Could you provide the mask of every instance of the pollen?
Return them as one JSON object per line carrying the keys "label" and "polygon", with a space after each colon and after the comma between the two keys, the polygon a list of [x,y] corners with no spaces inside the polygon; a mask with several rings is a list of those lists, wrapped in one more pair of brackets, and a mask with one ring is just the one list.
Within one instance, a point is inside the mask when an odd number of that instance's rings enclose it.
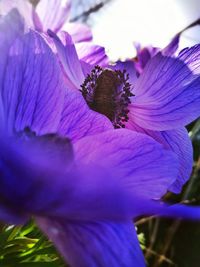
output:
{"label": "pollen", "polygon": [[88,105],[91,109],[104,115],[109,118],[115,128],[124,128],[125,124],[128,120],[128,112],[129,114],[128,106],[131,102],[130,97],[134,96],[131,92],[131,84],[128,82],[129,78],[129,74],[124,69],[123,71],[119,70],[103,69],[97,65],[86,78],[84,82],[81,86],[81,90],[82,94],[86,101]]}

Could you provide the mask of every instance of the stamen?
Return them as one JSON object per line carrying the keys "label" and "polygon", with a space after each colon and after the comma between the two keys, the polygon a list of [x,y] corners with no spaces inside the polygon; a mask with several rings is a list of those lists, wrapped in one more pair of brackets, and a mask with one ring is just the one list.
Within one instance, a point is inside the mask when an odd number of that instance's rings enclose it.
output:
{"label": "stamen", "polygon": [[128,121],[128,112],[129,114],[128,106],[131,102],[130,97],[134,96],[131,92],[131,84],[128,82],[129,78],[129,74],[125,71],[115,70],[115,71],[108,69],[103,70],[100,66],[96,66],[92,71],[90,75],[87,76],[84,82],[81,86],[81,90],[82,94],[86,101],[89,107],[93,110],[105,115],[110,119],[113,124],[115,128],[124,128],[125,124],[124,123]]}

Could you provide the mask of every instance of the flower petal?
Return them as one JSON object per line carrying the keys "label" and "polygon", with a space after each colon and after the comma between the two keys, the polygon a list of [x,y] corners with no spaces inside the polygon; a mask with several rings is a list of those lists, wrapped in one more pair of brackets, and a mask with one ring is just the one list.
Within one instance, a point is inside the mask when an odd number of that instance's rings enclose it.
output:
{"label": "flower petal", "polygon": [[19,134],[20,139],[16,140],[1,138],[0,141],[1,148],[0,155],[1,185],[0,189],[1,201],[19,213],[31,214],[39,216],[45,216],[79,220],[128,219],[141,214],[141,205],[144,209],[145,202],[140,199],[145,199],[149,200],[161,197],[176,177],[177,165],[173,153],[168,151],[164,151],[161,145],[157,143],[150,137],[127,130],[112,130],[101,134],[83,138],[74,144],[74,154],[69,144],[69,140],[55,138],[51,135],[47,135],[39,137],[35,136],[28,132],[23,132]]}
{"label": "flower petal", "polygon": [[177,173],[177,161],[174,153],[163,149],[161,145],[146,135],[140,134],[132,131],[120,129],[121,130],[107,131],[98,135],[84,138],[75,143],[74,147],[76,160],[79,162],[83,162],[86,164],[91,164],[97,162],[101,166],[107,167],[109,169],[113,169],[117,174],[116,179],[119,179],[119,182],[129,190],[133,192],[137,195],[146,197],[150,199],[159,198],[164,195],[168,188],[175,180]]}
{"label": "flower petal", "polygon": [[55,244],[63,257],[72,267],[98,267],[102,266],[107,267],[116,267],[120,266],[127,267],[133,266],[141,267],[145,267],[145,262],[142,254],[134,227],[133,223],[106,223],[100,222],[76,223],[70,222],[72,223],[59,222],[51,220],[38,218],[37,221],[40,227]]}
{"label": "flower petal", "polygon": [[59,123],[64,99],[64,85],[60,68],[55,56],[40,35],[32,31],[14,42],[9,52],[5,51],[6,59],[6,63],[1,70],[0,74],[1,80],[1,94],[3,101],[4,116],[7,126],[10,131],[14,130],[18,131],[22,130],[26,127],[30,127],[34,131],[41,134],[55,132]]}
{"label": "flower petal", "polygon": [[69,138],[74,142],[86,136],[97,134],[105,131],[113,129],[113,125],[108,118],[94,111],[90,110],[82,96],[80,92],[74,90],[66,92],[63,111],[62,111],[60,123],[58,129],[58,133],[65,136]]}
{"label": "flower petal", "polygon": [[120,61],[117,61],[116,65],[112,66],[109,66],[113,69],[117,70],[121,70],[123,72],[125,69],[126,71],[127,72],[129,76],[129,80],[128,81],[132,86],[133,87],[137,80],[136,70],[135,67],[135,63],[132,61],[128,60],[124,62]]}
{"label": "flower petal", "polygon": [[184,61],[192,72],[194,74],[200,74],[200,45],[198,44],[190,48],[183,49],[180,53],[178,57],[180,60]]}
{"label": "flower petal", "polygon": [[200,77],[193,75],[185,63],[177,59],[165,57],[163,57],[160,53],[149,61],[144,71],[140,76],[136,84],[134,89],[136,96],[132,98],[132,103],[129,108],[129,118],[134,122],[140,126],[152,130],[160,130],[158,131],[168,130],[181,127],[189,123],[195,119],[200,115]]}
{"label": "flower petal", "polygon": [[177,33],[179,34],[176,34],[167,46],[163,49],[162,50],[162,54],[166,56],[173,56],[176,52],[178,50],[180,38],[181,33]]}
{"label": "flower petal", "polygon": [[[128,164],[133,166],[133,162],[138,168],[140,157],[144,158],[141,152],[129,159],[129,164],[124,156],[132,149],[132,144],[129,149],[125,146],[121,151],[123,155],[120,166],[115,151],[120,139],[123,142],[127,140],[130,145],[130,138],[125,138],[114,129],[115,138],[116,142],[111,143],[116,148],[109,149],[108,153],[102,155],[108,159],[107,166],[104,158],[99,159],[98,150],[102,154],[101,144],[97,141],[97,146],[93,154],[90,148],[86,156],[75,154],[75,162],[73,152],[78,153],[76,146],[74,152],[69,141],[70,140],[54,135],[35,136],[33,132],[24,132],[19,135],[17,140],[0,137],[0,170],[1,174],[0,178],[1,182],[0,193],[1,196],[0,203],[6,212],[2,214],[4,220],[9,219],[10,214],[17,219],[16,214],[23,218],[29,217],[31,215],[42,217],[54,218],[57,220],[73,220],[79,222],[83,222],[99,220],[109,220],[118,222],[124,220],[129,220],[136,216],[145,215],[156,215],[187,218],[192,219],[200,219],[200,209],[187,207],[170,207],[151,199],[161,194],[165,186],[162,182],[166,183],[166,179],[162,179],[162,174],[154,174],[152,170],[156,167],[155,160],[155,152],[160,158],[161,168],[154,171],[159,173],[168,168],[168,180],[175,164],[173,160],[169,170],[169,165],[163,167],[167,162],[170,152],[165,152],[165,162],[161,152],[160,154],[147,143],[147,148],[151,149],[149,156],[152,160],[151,167],[148,166],[150,160],[145,156],[147,163],[144,167],[145,171],[132,171],[131,166],[127,171]],[[144,138],[151,140],[155,144],[154,140],[144,135]],[[104,139],[105,150],[109,147],[105,142],[105,137]],[[86,146],[81,148],[84,150]]]}
{"label": "flower petal", "polygon": [[39,30],[41,30],[41,23],[33,7],[28,1],[24,0],[1,0],[0,3],[0,15],[5,15],[9,13],[12,9],[17,9],[17,10],[23,18],[25,20],[26,24],[29,28],[35,28]]}
{"label": "flower petal", "polygon": [[71,23],[67,22],[62,28],[61,30],[64,31],[68,32],[71,36],[73,40],[74,43],[85,42],[91,41],[92,39],[92,33],[90,28],[86,25],[78,23]]}
{"label": "flower petal", "polygon": [[60,30],[63,25],[69,17],[69,13],[71,6],[71,0],[40,0],[37,6],[36,7],[36,11],[41,20],[41,21],[43,25],[43,30],[46,31],[49,29],[56,32]]}
{"label": "flower petal", "polygon": [[24,25],[23,20],[20,15],[18,11],[14,9],[6,16],[4,16],[0,17],[0,50],[2,51],[1,55],[0,74],[0,80],[2,85],[2,83],[3,77],[2,77],[5,66],[7,59],[7,55],[10,48],[10,47],[17,38],[24,33]]}
{"label": "flower petal", "polygon": [[61,40],[58,38],[56,34],[48,30],[48,34],[52,37],[56,47],[59,59],[62,65],[65,76],[67,80],[68,87],[72,89],[80,89],[80,86],[83,82],[85,78],[82,68],[81,63],[78,57],[76,49],[70,35],[67,33],[63,32],[60,34]]}
{"label": "flower petal", "polygon": [[108,64],[109,60],[107,56],[104,48],[98,45],[94,45],[93,43],[89,42],[82,42],[77,44],[76,43],[76,47],[79,59],[94,66],[97,65],[101,65],[99,66],[106,67]]}
{"label": "flower petal", "polygon": [[[162,50],[163,55],[168,56],[173,56],[178,50],[180,38],[183,33],[187,30],[198,25],[200,25],[200,20],[199,18],[193,22],[186,27],[175,35],[168,45]],[[191,50],[187,48],[186,49],[186,50],[184,48],[184,52],[187,52],[185,51],[187,50]],[[193,50],[193,49],[195,46],[191,49]]]}
{"label": "flower petal", "polygon": [[7,223],[8,224],[13,224],[18,225],[16,224],[21,224],[25,223],[28,219],[29,218],[24,215],[25,214],[20,214],[14,210],[8,208],[3,205],[0,204],[0,221],[3,222]]}
{"label": "flower petal", "polygon": [[67,173],[73,160],[73,153],[71,145],[68,139],[55,136],[55,135],[50,134],[39,137],[29,130],[18,133],[18,138],[9,138],[5,136],[1,137],[0,141],[1,147],[0,155],[1,183],[1,204],[3,204],[19,214],[26,214],[34,213],[43,210],[55,201],[55,192],[59,191],[60,180],[55,181],[56,175],[62,179],[63,173]]}
{"label": "flower petal", "polygon": [[72,220],[72,219],[85,221],[89,220],[96,220],[111,219],[120,220],[133,217],[135,210],[138,212],[134,205],[129,206],[135,198],[126,188],[121,186],[116,176],[117,172],[100,166],[96,163],[90,164],[73,160],[73,152],[68,139],[53,135],[35,136],[31,131],[18,133],[18,139],[8,138],[4,136],[0,138],[0,143],[1,147],[0,154],[0,168],[1,174],[0,179],[1,183],[0,192],[1,197],[0,204],[4,207],[12,210],[14,215],[17,214],[27,217],[31,215],[43,216]]}
{"label": "flower petal", "polygon": [[177,129],[169,131],[160,132],[159,136],[155,137],[155,140],[162,142],[164,144],[165,148],[171,149],[178,156],[179,162],[179,172],[176,181],[170,186],[169,191],[171,191],[175,193],[180,193],[184,184],[187,182],[190,177],[192,171],[193,161],[193,151],[192,144],[187,131],[185,128],[179,128],[181,129]]}
{"label": "flower petal", "polygon": [[177,178],[175,182],[169,187],[169,191],[171,191],[175,193],[180,193],[182,189],[182,187],[187,181],[190,177],[191,171],[192,173],[193,157],[193,153],[192,144],[190,138],[189,138],[187,130],[184,128],[175,129],[170,131],[153,131],[139,127],[139,126],[130,122],[126,126],[126,127],[135,131],[149,135],[164,146],[164,148],[168,149],[172,151],[178,156],[179,164],[179,170]]}
{"label": "flower petal", "polygon": [[138,74],[140,75],[143,71],[146,65],[150,59],[158,53],[160,49],[156,47],[148,46],[141,48],[140,44],[136,44],[136,48],[137,54],[135,60],[134,58],[134,62],[135,68]]}

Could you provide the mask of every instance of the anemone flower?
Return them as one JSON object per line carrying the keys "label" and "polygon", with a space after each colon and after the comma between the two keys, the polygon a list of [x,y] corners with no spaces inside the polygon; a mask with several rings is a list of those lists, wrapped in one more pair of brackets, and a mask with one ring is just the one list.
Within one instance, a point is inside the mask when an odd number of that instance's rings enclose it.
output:
{"label": "anemone flower", "polygon": [[104,69],[97,66],[93,69],[89,68],[84,69],[79,60],[76,49],[70,36],[65,34],[66,42],[64,45],[54,33],[49,31],[49,34],[53,39],[57,49],[57,53],[69,86],[77,90],[81,91],[88,105],[91,109],[104,115],[109,118],[115,128],[124,127],[150,135],[159,142],[167,149],[171,150],[176,153],[179,159],[179,170],[176,181],[171,185],[170,190],[176,193],[180,192],[183,184],[188,180],[192,169],[192,146],[187,131],[184,126],[196,119],[200,113],[200,84],[199,67],[200,63],[199,56],[200,47],[199,45],[186,49],[176,58],[174,58],[158,53],[149,61],[141,75],[137,77],[134,67],[134,63],[130,61],[124,63],[120,62],[108,69]]}
{"label": "anemone flower", "polygon": [[109,119],[97,112],[90,110],[80,92],[67,86],[66,80],[57,58],[43,37],[38,33],[31,30],[24,34],[23,24],[18,13],[14,10],[8,16],[0,18],[0,49],[1,53],[0,76],[0,126],[1,130],[0,141],[1,148],[0,153],[0,219],[6,222],[22,223],[31,216],[35,217],[37,223],[51,239],[67,262],[73,267],[100,266],[130,266],[142,267],[146,265],[140,249],[132,219],[143,214],[159,214],[165,216],[181,216],[187,218],[200,219],[200,213],[199,209],[180,206],[168,207],[153,200],[161,197],[176,178],[178,161],[175,153],[165,149],[157,142],[149,136],[126,129],[114,129]]}

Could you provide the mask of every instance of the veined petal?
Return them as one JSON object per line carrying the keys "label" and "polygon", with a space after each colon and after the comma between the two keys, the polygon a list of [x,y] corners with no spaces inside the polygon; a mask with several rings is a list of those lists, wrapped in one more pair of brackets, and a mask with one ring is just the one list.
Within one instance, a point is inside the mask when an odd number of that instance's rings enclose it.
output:
{"label": "veined petal", "polygon": [[[97,146],[93,154],[89,148],[85,158],[79,150],[80,156],[74,153],[78,153],[76,146],[74,152],[69,141],[69,140],[55,135],[49,134],[37,137],[33,133],[24,132],[16,139],[0,138],[0,168],[1,174],[0,178],[1,182],[0,193],[1,196],[0,205],[10,212],[14,219],[18,213],[23,219],[32,215],[42,217],[53,218],[57,220],[67,220],[79,222],[84,222],[100,220],[109,220],[118,222],[128,220],[140,215],[158,215],[170,217],[181,217],[189,219],[200,219],[200,209],[196,208],[174,206],[172,208],[160,203],[152,200],[152,198],[159,197],[167,187],[166,184],[166,179],[162,177],[163,173],[168,171],[168,180],[172,179],[172,174],[175,161],[170,163],[168,158],[171,153],[166,151],[164,156],[150,146],[150,143],[146,143],[147,148],[151,150],[148,155],[151,159],[142,155],[141,151],[132,155],[130,151],[132,147],[129,137],[125,138],[115,130],[108,133],[109,136],[114,132],[115,137],[111,143],[115,148],[109,148],[105,141],[105,135],[103,139],[104,143],[100,144],[97,136],[93,136],[97,139]],[[119,143],[119,139],[122,143],[128,140],[127,148],[121,149],[119,157],[121,161],[117,160],[116,149]],[[139,165],[140,157],[144,158],[147,163],[141,172]],[[103,153],[104,158],[99,159],[99,154],[102,154],[103,148],[99,145],[104,145],[107,152]],[[161,164],[160,168],[155,169],[156,165],[156,160]],[[134,171],[129,167],[134,164],[136,165]],[[144,138],[151,140],[155,144],[154,140],[144,135]],[[82,150],[90,146],[83,145]],[[5,211],[2,218],[6,220]],[[130,131],[131,135],[135,135],[133,131]],[[154,154],[160,157],[157,160]],[[158,147],[162,150],[162,148],[158,143]],[[154,171],[160,173],[154,175]],[[109,137],[106,142],[110,142]],[[139,141],[136,137],[134,141]],[[140,141],[139,145],[144,145]],[[130,157],[125,157],[128,153]],[[110,157],[113,153],[113,159]]]}
{"label": "veined petal", "polygon": [[22,132],[17,140],[2,138],[0,140],[1,149],[0,154],[1,185],[0,189],[1,199],[5,205],[20,213],[37,215],[86,221],[87,220],[95,220],[112,219],[117,220],[128,219],[141,214],[140,207],[144,207],[142,199],[150,200],[156,198],[160,198],[172,183],[176,177],[177,167],[177,163],[172,152],[163,150],[162,146],[156,142],[150,137],[127,130],[112,130],[101,134],[83,138],[73,145],[74,151],[72,150],[68,139],[47,135],[38,137],[28,132]]}
{"label": "veined petal", "polygon": [[[6,59],[6,64],[1,69],[1,93],[3,104],[4,117],[9,131],[20,131],[29,126],[31,129],[39,134],[50,133],[55,132],[59,123],[64,100],[64,85],[60,68],[55,56],[48,46],[39,34],[31,31],[14,42],[9,51],[5,51]],[[1,54],[5,54],[3,50]]]}
{"label": "veined petal", "polygon": [[[2,89],[4,85],[4,74],[7,62],[7,59],[10,47],[14,42],[17,38],[23,34],[25,29],[23,20],[19,13],[16,9],[13,9],[8,15],[0,17],[0,51],[2,51],[1,55],[0,74],[0,88]],[[6,117],[5,119],[4,112],[2,95],[0,98],[0,120],[1,124],[5,123]],[[5,4],[4,1],[3,4]]]}
{"label": "veined petal", "polygon": [[128,62],[128,60],[124,62],[122,61],[117,61],[116,65],[112,66],[110,66],[112,69],[117,70],[121,70],[123,72],[125,69],[128,74],[129,74],[129,78],[128,82],[131,84],[131,88],[133,88],[137,80],[137,76],[134,62],[129,60]]}
{"label": "veined petal", "polygon": [[183,185],[186,183],[189,178],[192,171],[193,159],[193,150],[191,141],[188,135],[187,129],[183,128],[176,129],[169,131],[153,131],[139,127],[139,126],[129,121],[126,126],[126,128],[142,133],[149,135],[164,146],[164,148],[168,149],[172,151],[178,156],[179,164],[179,171],[177,177],[177,178],[173,184],[169,187],[169,191],[171,191],[175,193],[180,193]]}
{"label": "veined petal", "polygon": [[[180,38],[183,33],[187,30],[198,25],[200,25],[200,20],[199,18],[193,22],[186,27],[174,36],[168,45],[162,50],[162,54],[166,56],[173,56],[178,50]],[[184,53],[188,54],[187,50],[189,51],[190,49],[186,48],[185,50],[184,48]],[[195,45],[192,49],[195,48]],[[192,55],[193,59],[195,58]],[[189,53],[191,57],[190,51]],[[185,56],[187,57],[186,54]],[[199,59],[198,60],[199,62]]]}
{"label": "veined petal", "polygon": [[23,20],[19,13],[16,9],[13,9],[7,16],[1,17],[0,18],[0,50],[2,51],[1,55],[0,74],[0,83],[2,87],[4,69],[7,59],[7,55],[10,48],[10,47],[17,38],[24,33],[24,25]]}
{"label": "veined petal", "polygon": [[72,23],[66,22],[68,23],[65,23],[61,30],[64,31],[68,32],[71,36],[73,40],[74,43],[85,42],[91,41],[93,37],[92,34],[91,29],[86,25],[78,23]]}
{"label": "veined petal", "polygon": [[88,164],[98,162],[98,164],[112,170],[116,170],[117,177],[124,187],[140,196],[144,196],[151,199],[155,198],[159,198],[164,195],[168,188],[174,181],[176,179],[177,171],[177,160],[175,154],[162,148],[162,145],[154,141],[151,137],[128,130],[119,129],[121,130],[107,131],[98,135],[84,138],[75,143],[74,147],[76,160]]}
{"label": "veined petal", "polygon": [[80,89],[80,85],[84,82],[85,77],[83,73],[81,63],[78,57],[76,49],[71,37],[68,33],[63,32],[60,34],[61,40],[58,38],[56,34],[50,31],[48,31],[49,35],[52,37],[56,47],[58,55],[58,57],[61,63],[67,82],[68,86],[72,89]]}
{"label": "veined petal", "polygon": [[156,47],[149,46],[142,48],[140,48],[140,44],[139,46],[136,46],[137,54],[136,59],[134,61],[135,69],[136,69],[138,74],[141,74],[143,71],[146,65],[150,59],[158,53],[160,49]]}
{"label": "veined petal", "polygon": [[179,170],[177,178],[175,182],[169,187],[169,191],[171,191],[175,193],[180,193],[184,184],[187,182],[190,177],[192,171],[193,161],[193,151],[192,144],[187,131],[184,127],[179,129],[175,129],[175,130],[159,132],[159,135],[157,131],[155,136],[154,137],[155,132],[155,130],[151,136],[161,143],[164,144],[164,147],[170,149],[178,156],[179,164]]}
{"label": "veined petal", "polygon": [[173,56],[178,49],[180,38],[181,33],[177,34],[176,34],[167,46],[163,49],[162,50],[162,54],[165,56]]}
{"label": "veined petal", "polygon": [[132,102],[129,108],[129,118],[134,122],[140,126],[152,130],[160,130],[158,131],[168,130],[181,127],[189,123],[200,115],[200,77],[193,75],[185,63],[177,59],[162,56],[160,53],[149,61],[144,71],[140,76],[134,88],[136,96],[132,98]]}
{"label": "veined petal", "polygon": [[200,45],[198,44],[190,48],[183,49],[180,53],[178,57],[180,60],[184,61],[192,72],[192,73],[196,74],[200,74]]}
{"label": "veined petal", "polygon": [[93,68],[93,66],[88,63],[85,62],[81,60],[80,63],[81,61],[81,68],[82,66],[83,73],[85,77],[90,74],[91,74],[91,72]]}
{"label": "veined petal", "polygon": [[76,47],[79,59],[94,66],[97,65],[101,65],[99,66],[106,67],[108,64],[109,60],[107,54],[106,56],[105,48],[98,45],[94,45],[93,43],[89,42],[83,42],[76,44]]}
{"label": "veined petal", "polygon": [[58,129],[58,133],[65,136],[69,138],[74,142],[84,137],[100,133],[109,130],[113,129],[113,125],[108,118],[100,114],[89,109],[84,99],[79,91],[72,90],[65,93],[64,105]]}
{"label": "veined petal", "polygon": [[54,243],[67,263],[68,263],[73,267],[98,267],[102,266],[107,267],[117,267],[121,266],[126,267],[145,267],[145,262],[137,237],[134,226],[131,222],[120,223],[102,222],[74,223],[60,222],[53,220],[38,218],[37,221],[41,228]]}
{"label": "veined petal", "polygon": [[63,25],[69,17],[69,13],[71,6],[71,0],[40,0],[37,6],[36,7],[36,11],[43,25],[43,30],[46,31],[49,29],[56,32],[60,30]]}
{"label": "veined petal", "polygon": [[32,5],[28,1],[24,0],[1,0],[0,3],[0,15],[4,15],[4,16],[9,13],[12,9],[16,9],[26,22],[26,26],[33,29],[36,28],[37,30],[41,30],[41,23]]}

